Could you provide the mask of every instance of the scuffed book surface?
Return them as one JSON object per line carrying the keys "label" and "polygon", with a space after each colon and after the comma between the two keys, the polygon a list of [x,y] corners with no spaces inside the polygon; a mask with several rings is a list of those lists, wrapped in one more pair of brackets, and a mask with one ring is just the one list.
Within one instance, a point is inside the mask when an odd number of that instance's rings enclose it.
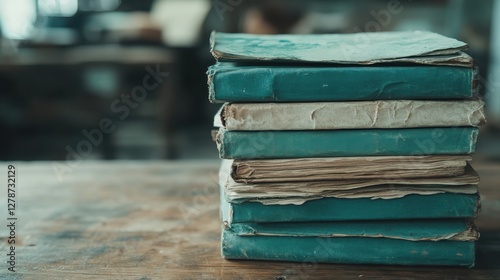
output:
{"label": "scuffed book surface", "polygon": [[421,31],[411,31],[409,32],[388,32],[314,35],[271,35],[233,34],[213,32],[211,36],[211,53],[219,61],[263,61],[286,62],[305,62],[351,64],[369,64],[403,62],[408,63],[444,65],[471,66],[472,59],[460,51],[467,49],[467,45],[463,42],[434,33]]}
{"label": "scuffed book surface", "polygon": [[240,236],[231,231],[223,230],[221,251],[223,257],[229,259],[273,260],[314,263],[323,262],[330,263],[404,265],[451,265],[473,267],[475,260],[475,243],[471,241],[442,240],[438,241],[411,241],[398,239],[384,238],[349,237],[338,238],[316,237],[270,236]]}
{"label": "scuffed book surface", "polygon": [[413,241],[434,241],[445,240],[468,241],[474,241],[478,239],[479,235],[472,221],[465,219],[425,219],[423,220],[397,220],[375,221],[343,221],[339,222],[307,223],[238,223],[229,224],[225,229],[230,231],[239,236],[280,236],[303,237],[323,237],[327,238],[350,237],[385,238],[397,239]]}
{"label": "scuffed book surface", "polygon": [[220,158],[227,159],[264,159],[283,158],[327,157],[376,156],[404,156],[427,155],[461,155],[474,153],[476,145],[478,129],[470,127],[442,127],[438,128],[377,129],[337,130],[274,131],[228,131],[222,128],[218,132],[216,141],[219,151]]}
{"label": "scuffed book surface", "polygon": [[220,175],[220,183],[223,187],[226,199],[231,202],[252,201],[267,204],[301,204],[306,201],[328,197],[357,199],[355,198],[386,199],[395,199],[415,194],[422,195],[431,195],[445,193],[476,194],[479,177],[471,166],[467,166],[466,172],[462,175],[450,177],[420,178],[386,178],[382,177],[375,179],[354,179],[315,181],[306,180],[291,182],[272,181],[267,183],[236,183],[231,176],[231,161],[225,160],[221,166]]}
{"label": "scuffed book surface", "polygon": [[306,130],[357,129],[439,127],[449,127],[466,126],[477,127],[485,123],[484,103],[480,100],[472,101],[433,101],[400,100],[396,101],[375,101],[341,102],[286,103],[227,103],[219,110],[214,119],[214,126],[223,127],[229,131]]}
{"label": "scuffed book surface", "polygon": [[477,71],[473,68],[430,66],[417,66],[413,65],[401,66],[388,65],[368,66],[326,66],[322,67],[300,66],[248,66],[229,63],[218,63],[208,68],[209,101],[214,102],[276,102],[335,101],[390,100],[423,100],[464,99],[476,96],[477,86]]}
{"label": "scuffed book surface", "polygon": [[279,204],[281,201],[271,201],[269,205],[265,201],[253,202],[228,202],[223,195],[221,200],[223,219],[229,223],[266,223],[289,222],[318,222],[351,221],[393,220],[406,219],[434,219],[457,218],[475,218],[479,210],[479,198],[477,194],[466,194],[444,193],[429,195],[410,195],[396,199],[385,200],[365,198],[352,199],[331,197],[312,200],[297,204]]}
{"label": "scuffed book surface", "polygon": [[[228,174],[222,165],[219,174],[220,197],[222,221],[227,221],[227,226],[233,223],[260,222],[314,222],[360,220],[422,219],[441,218],[469,218],[476,217],[480,209],[479,197],[477,193],[477,185],[460,185],[458,193],[454,193],[452,187],[436,194],[430,192],[426,194],[424,189],[440,188],[440,186],[430,186],[420,185],[416,186],[412,194],[385,200],[376,199],[377,193],[368,194],[363,197],[363,189],[354,188],[353,192],[361,192],[361,195],[350,198],[324,197],[306,197],[302,194],[298,197],[269,198],[265,199],[259,198],[255,200],[249,199],[232,200],[227,193],[226,186]],[[390,194],[394,189],[399,190],[406,186],[396,185],[389,186],[385,185],[379,189],[379,194],[384,192]]]}
{"label": "scuffed book surface", "polygon": [[467,161],[471,161],[471,156],[444,156],[422,156],[350,157],[318,158],[280,159],[250,160],[232,160],[230,170],[231,179],[239,183],[255,183],[313,181],[363,179],[377,179],[384,178],[388,179],[417,178],[452,177],[464,174]]}

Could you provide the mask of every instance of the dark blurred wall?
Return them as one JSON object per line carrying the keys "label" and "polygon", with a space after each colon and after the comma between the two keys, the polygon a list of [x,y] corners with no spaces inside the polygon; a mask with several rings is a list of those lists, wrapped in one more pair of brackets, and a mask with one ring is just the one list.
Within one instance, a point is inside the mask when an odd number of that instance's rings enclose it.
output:
{"label": "dark blurred wall", "polygon": [[[32,28],[31,37],[20,41],[0,38],[0,129],[10,137],[0,139],[0,160],[13,160],[64,159],[68,154],[67,147],[75,147],[82,139],[82,131],[96,129],[103,118],[109,118],[117,122],[116,131],[105,136],[102,145],[96,146],[87,158],[178,158],[217,157],[209,136],[213,115],[219,106],[207,102],[206,68],[215,62],[209,52],[208,39],[211,31],[265,33],[333,33],[425,29],[463,40],[470,45],[470,54],[475,58],[483,76],[488,77],[488,69],[497,69],[491,65],[491,32],[500,32],[500,27],[491,28],[494,1],[438,0],[433,1],[359,0],[348,1],[250,0],[235,1],[183,0],[111,0],[118,4],[110,10],[95,9],[102,0],[81,0],[76,14],[69,16],[46,15],[41,10]],[[129,98],[132,90],[142,83],[147,65],[154,68],[158,64],[171,75],[122,121],[110,107],[114,101]],[[388,5],[397,4],[397,13],[389,12]]]}

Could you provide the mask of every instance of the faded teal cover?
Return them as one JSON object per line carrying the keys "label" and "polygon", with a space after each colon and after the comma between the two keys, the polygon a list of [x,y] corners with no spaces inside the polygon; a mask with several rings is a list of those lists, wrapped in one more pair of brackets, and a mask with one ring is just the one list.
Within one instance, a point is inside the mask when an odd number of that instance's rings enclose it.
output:
{"label": "faded teal cover", "polygon": [[434,241],[413,241],[385,238],[341,237],[337,238],[321,237],[266,236],[241,236],[229,230],[222,230],[222,257],[229,259],[276,260],[283,261],[304,262],[312,265],[323,262],[330,263],[371,264],[423,265],[441,265],[464,266],[473,267],[475,258],[475,243],[470,241],[452,241],[448,240]]}
{"label": "faded teal cover", "polygon": [[449,193],[430,195],[410,195],[395,199],[379,199],[361,198],[357,199],[341,198],[325,198],[308,201],[300,205],[266,205],[256,202],[228,203],[223,195],[223,188],[221,188],[221,217],[230,224],[237,223],[291,222],[320,222],[370,220],[426,219],[476,218],[479,208],[479,195],[459,194]]}
{"label": "faded teal cover", "polygon": [[447,63],[455,65],[470,65],[471,61],[469,56],[462,57],[460,51],[467,49],[467,44],[463,42],[434,33],[426,31],[399,31],[397,32],[366,32],[346,34],[311,34],[273,35],[228,33],[212,32],[210,40],[211,45],[210,50],[213,56],[219,61],[285,62],[308,62],[338,64],[358,64],[362,65],[401,62],[427,64]]}
{"label": "faded teal cover", "polygon": [[304,223],[234,223],[224,229],[240,236],[282,236],[305,237],[370,237],[375,238],[380,237],[413,241],[418,241],[425,240],[429,241],[448,240],[472,241],[477,240],[478,235],[472,223],[465,219],[421,219],[419,220],[391,220],[369,221],[316,222]]}
{"label": "faded teal cover", "polygon": [[287,131],[228,131],[220,128],[217,138],[217,142],[220,158],[229,159],[255,159],[288,158],[323,157],[362,156],[401,156],[424,155],[457,155],[470,154],[475,151],[478,129],[467,127],[450,127],[446,128],[427,128],[393,129],[333,130]]}
{"label": "faded teal cover", "polygon": [[229,63],[219,63],[210,67],[207,73],[209,78],[209,98],[211,102],[271,102],[342,101],[381,100],[408,100],[463,99],[472,97],[474,93],[474,86],[475,72],[472,68],[439,66],[355,66],[335,67],[315,66],[235,66]]}

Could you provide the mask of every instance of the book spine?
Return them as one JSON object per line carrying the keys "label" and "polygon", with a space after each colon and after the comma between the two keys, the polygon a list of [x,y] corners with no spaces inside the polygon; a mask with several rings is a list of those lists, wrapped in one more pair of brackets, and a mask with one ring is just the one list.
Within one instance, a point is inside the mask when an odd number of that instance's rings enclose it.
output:
{"label": "book spine", "polygon": [[356,199],[340,198],[325,198],[308,201],[300,205],[289,204],[285,205],[266,205],[256,202],[229,203],[224,199],[222,208],[224,212],[223,218],[230,223],[290,222],[324,222],[358,220],[390,220],[399,219],[472,218],[476,217],[479,207],[479,198],[477,194],[460,194],[444,193],[446,194],[422,195],[410,195],[396,199],[380,199],[360,198]]}
{"label": "book spine", "polygon": [[473,267],[475,260],[475,242],[459,241],[411,241],[383,238],[346,237],[340,238],[317,237],[261,236],[250,237],[246,236],[239,236],[230,230],[222,230],[222,256],[227,259],[241,259],[302,262],[310,264],[323,263],[368,264],[413,265],[444,265]]}
{"label": "book spine", "polygon": [[315,130],[348,129],[404,128],[429,127],[449,127],[466,126],[477,127],[485,123],[484,105],[482,101],[427,101],[402,100],[396,101],[340,102],[305,103],[246,103],[226,104],[221,111],[219,118],[220,122],[227,130],[234,131],[241,130],[245,131],[282,130]]}
{"label": "book spine", "polygon": [[313,223],[315,222],[301,223],[237,223],[231,224],[225,223],[225,229],[233,232],[239,236],[279,236],[302,237],[366,237],[377,238],[379,237],[412,241],[439,241],[443,240],[464,241],[476,241],[479,235],[472,221],[465,219],[414,219],[412,220],[362,221],[329,222]]}
{"label": "book spine", "polygon": [[426,128],[392,129],[342,130],[278,131],[228,131],[220,128],[216,140],[220,157],[226,159],[257,159],[290,158],[325,157],[372,156],[405,156],[428,155],[457,155],[470,154],[475,151],[478,128],[450,127],[452,128]]}
{"label": "book spine", "polygon": [[473,68],[438,66],[406,66],[310,67],[272,67],[230,66],[218,64],[209,68],[208,72],[209,88],[209,99],[213,102],[286,102],[329,101],[393,100],[404,100],[466,99],[473,96],[474,80]]}

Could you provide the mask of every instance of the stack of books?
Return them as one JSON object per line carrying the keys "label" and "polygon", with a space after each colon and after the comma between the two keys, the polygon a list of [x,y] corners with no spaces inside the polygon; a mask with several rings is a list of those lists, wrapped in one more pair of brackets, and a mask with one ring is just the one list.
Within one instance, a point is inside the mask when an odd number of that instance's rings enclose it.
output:
{"label": "stack of books", "polygon": [[474,266],[475,242],[479,236],[472,222],[479,212],[478,176],[469,163],[476,144],[479,126],[485,122],[483,103],[476,97],[477,71],[470,56],[462,52],[467,47],[465,43],[433,33],[416,31],[333,35],[259,35],[212,33],[211,52],[218,62],[208,69],[209,97],[211,102],[226,102],[215,117],[215,124],[219,129],[215,138],[223,162],[220,171],[221,214],[222,218],[222,256],[228,259],[278,260],[314,263],[320,262],[341,263]]}

